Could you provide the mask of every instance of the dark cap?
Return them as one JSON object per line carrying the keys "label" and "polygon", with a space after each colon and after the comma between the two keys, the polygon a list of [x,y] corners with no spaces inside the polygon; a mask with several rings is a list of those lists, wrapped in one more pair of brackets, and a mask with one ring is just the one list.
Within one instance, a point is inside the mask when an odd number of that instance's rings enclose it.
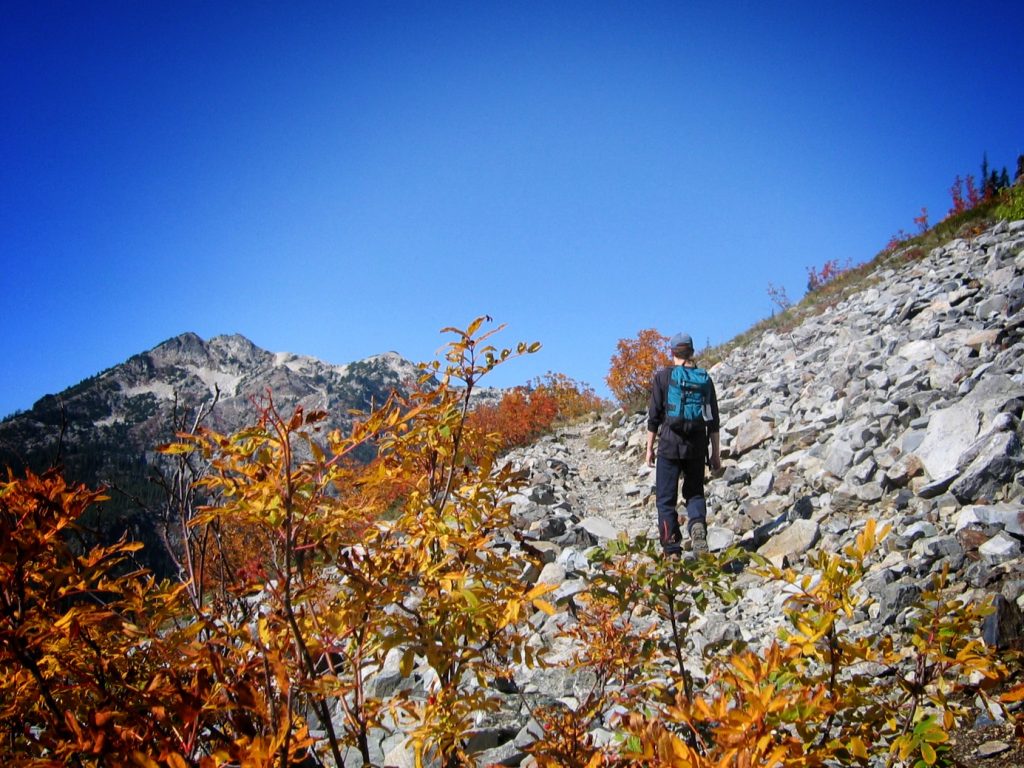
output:
{"label": "dark cap", "polygon": [[677,333],[670,339],[670,345],[673,349],[680,346],[688,346],[693,349],[693,344],[691,336],[689,334],[681,333]]}

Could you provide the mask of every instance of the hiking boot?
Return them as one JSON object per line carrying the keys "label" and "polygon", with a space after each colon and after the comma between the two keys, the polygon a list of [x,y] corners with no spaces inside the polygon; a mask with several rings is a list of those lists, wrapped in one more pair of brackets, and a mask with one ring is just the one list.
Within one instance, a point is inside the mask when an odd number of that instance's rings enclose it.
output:
{"label": "hiking boot", "polygon": [[708,553],[709,550],[707,540],[706,526],[704,522],[700,521],[695,521],[689,527],[689,534],[691,542],[691,548],[694,553],[699,554]]}

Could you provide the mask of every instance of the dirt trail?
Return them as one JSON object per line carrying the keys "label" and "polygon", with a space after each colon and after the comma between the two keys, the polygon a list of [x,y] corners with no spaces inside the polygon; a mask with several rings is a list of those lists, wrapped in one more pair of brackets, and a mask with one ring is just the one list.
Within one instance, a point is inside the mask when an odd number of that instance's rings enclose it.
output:
{"label": "dirt trail", "polygon": [[556,438],[565,448],[568,454],[565,460],[576,472],[570,484],[570,493],[575,511],[582,517],[602,517],[631,538],[643,534],[656,537],[656,517],[650,491],[653,481],[653,470],[645,467],[640,450],[615,451],[595,449],[591,444],[595,432],[603,432],[606,425],[597,426],[591,423],[571,426],[559,430]]}

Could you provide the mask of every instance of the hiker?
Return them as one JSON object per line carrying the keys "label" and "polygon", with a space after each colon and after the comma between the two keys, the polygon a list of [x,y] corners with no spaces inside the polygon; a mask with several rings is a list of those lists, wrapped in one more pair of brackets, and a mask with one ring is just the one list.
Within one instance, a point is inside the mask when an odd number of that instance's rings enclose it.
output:
{"label": "hiker", "polygon": [[[677,506],[679,495],[679,477],[683,475],[682,494],[686,508],[687,524],[692,550],[696,553],[708,552],[706,525],[707,508],[704,493],[705,462],[715,471],[721,468],[718,403],[714,385],[707,372],[695,365],[692,338],[686,333],[676,333],[670,340],[673,365],[660,370],[654,375],[648,409],[648,429],[646,455],[647,466],[656,467],[656,500],[660,542],[666,556],[678,556],[681,551],[681,533]],[[654,447],[656,437],[658,441],[656,465]]]}

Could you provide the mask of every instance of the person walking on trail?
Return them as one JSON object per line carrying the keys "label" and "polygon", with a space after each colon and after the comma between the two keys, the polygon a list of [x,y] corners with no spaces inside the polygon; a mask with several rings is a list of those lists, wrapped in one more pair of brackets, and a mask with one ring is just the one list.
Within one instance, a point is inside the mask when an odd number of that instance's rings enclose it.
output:
{"label": "person walking on trail", "polygon": [[[682,492],[692,550],[696,553],[708,552],[706,524],[707,508],[704,493],[705,463],[709,464],[713,471],[720,469],[719,411],[714,385],[709,375],[695,364],[692,339],[688,334],[678,333],[670,339],[673,364],[656,372],[653,378],[648,409],[646,460],[647,466],[656,467],[656,500],[660,543],[666,556],[678,556],[681,551],[681,530],[677,506],[679,498],[679,478],[683,477]],[[655,463],[655,444],[657,440],[657,459]]]}

